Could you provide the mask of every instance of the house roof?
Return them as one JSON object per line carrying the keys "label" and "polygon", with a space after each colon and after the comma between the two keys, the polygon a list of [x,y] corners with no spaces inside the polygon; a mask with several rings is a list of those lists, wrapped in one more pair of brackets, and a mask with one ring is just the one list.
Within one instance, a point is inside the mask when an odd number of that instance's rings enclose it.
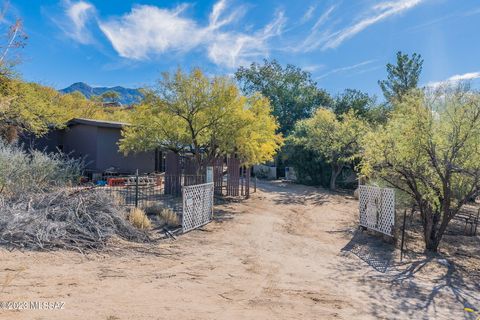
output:
{"label": "house roof", "polygon": [[93,126],[111,128],[122,128],[129,125],[128,123],[111,121],[103,120],[99,120],[80,118],[74,118],[67,123],[67,127],[76,124],[80,124]]}

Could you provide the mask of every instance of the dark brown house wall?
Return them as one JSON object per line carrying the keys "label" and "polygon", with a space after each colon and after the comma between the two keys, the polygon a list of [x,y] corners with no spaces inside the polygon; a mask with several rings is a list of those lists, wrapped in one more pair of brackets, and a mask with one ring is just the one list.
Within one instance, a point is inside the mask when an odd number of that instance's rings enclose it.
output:
{"label": "dark brown house wall", "polygon": [[76,124],[65,129],[63,140],[63,146],[64,152],[71,155],[72,157],[85,159],[86,168],[92,170],[97,170],[97,140],[98,138],[97,133],[98,127],[94,126],[80,124]]}
{"label": "dark brown house wall", "polygon": [[135,154],[130,154],[126,156],[120,152],[118,144],[121,137],[121,130],[117,128],[103,128],[99,127],[97,131],[97,148],[96,153],[97,157],[96,168],[103,171],[113,166],[118,172],[134,172],[137,168],[140,173],[149,173],[155,171],[155,161],[154,152],[143,152]]}
{"label": "dark brown house wall", "polygon": [[36,138],[31,135],[26,135],[21,138],[21,142],[27,149],[32,148],[49,152],[55,152],[60,150],[74,158],[84,159],[87,170],[95,172],[103,172],[109,168],[113,168],[120,173],[133,173],[138,169],[140,173],[150,173],[155,171],[155,163],[161,163],[161,159],[155,159],[155,151],[125,155],[119,151],[119,142],[121,138],[121,132],[123,124],[113,122],[84,119],[73,119],[65,129],[53,129],[42,137]]}

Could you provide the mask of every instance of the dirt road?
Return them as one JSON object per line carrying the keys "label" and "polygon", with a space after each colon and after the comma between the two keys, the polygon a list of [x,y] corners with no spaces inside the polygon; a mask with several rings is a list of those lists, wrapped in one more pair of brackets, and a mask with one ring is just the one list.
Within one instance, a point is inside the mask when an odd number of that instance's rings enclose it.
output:
{"label": "dirt road", "polygon": [[71,252],[40,253],[0,251],[0,301],[60,301],[65,303],[62,310],[36,310],[0,311],[0,319],[265,319],[394,319],[398,318],[437,319],[470,319],[463,309],[464,303],[480,303],[478,283],[443,277],[453,272],[448,262],[419,259],[417,264],[405,266],[398,264],[390,246],[355,233],[357,217],[357,202],[351,198],[327,193],[318,189],[282,183],[263,183],[260,191],[247,201],[222,205],[217,208],[216,221],[200,230],[191,232],[173,241],[166,241],[152,247],[140,246],[124,247],[107,254],[83,255]]}

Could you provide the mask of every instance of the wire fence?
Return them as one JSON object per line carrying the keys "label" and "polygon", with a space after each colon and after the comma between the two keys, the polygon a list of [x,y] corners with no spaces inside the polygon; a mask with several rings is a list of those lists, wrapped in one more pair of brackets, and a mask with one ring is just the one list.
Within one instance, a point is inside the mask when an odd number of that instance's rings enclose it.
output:
{"label": "wire fence", "polygon": [[[74,188],[78,190],[89,189],[104,193],[115,200],[115,202],[128,208],[142,208],[146,214],[158,216],[161,220],[163,212],[173,211],[181,222],[183,231],[194,229],[203,224],[211,221],[211,216],[203,213],[213,211],[214,182],[210,175],[211,183],[206,183],[207,175],[197,175],[149,174],[139,175],[137,171],[136,175],[100,175],[94,180],[84,181]],[[256,189],[256,178],[252,186],[249,178],[247,183],[243,183],[244,179],[240,179],[237,196],[249,195],[248,190],[253,187],[254,193]],[[207,196],[201,192],[194,192],[190,194],[188,190],[196,190],[208,184],[211,194]],[[223,180],[220,187],[224,184]]]}

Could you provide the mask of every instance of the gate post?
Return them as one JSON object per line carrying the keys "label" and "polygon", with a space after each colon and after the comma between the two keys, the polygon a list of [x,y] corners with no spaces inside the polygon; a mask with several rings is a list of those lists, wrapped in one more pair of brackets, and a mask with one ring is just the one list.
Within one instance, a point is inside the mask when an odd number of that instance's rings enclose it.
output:
{"label": "gate post", "polygon": [[135,190],[135,208],[139,207],[138,206],[139,187],[139,172],[137,168],[136,173]]}

